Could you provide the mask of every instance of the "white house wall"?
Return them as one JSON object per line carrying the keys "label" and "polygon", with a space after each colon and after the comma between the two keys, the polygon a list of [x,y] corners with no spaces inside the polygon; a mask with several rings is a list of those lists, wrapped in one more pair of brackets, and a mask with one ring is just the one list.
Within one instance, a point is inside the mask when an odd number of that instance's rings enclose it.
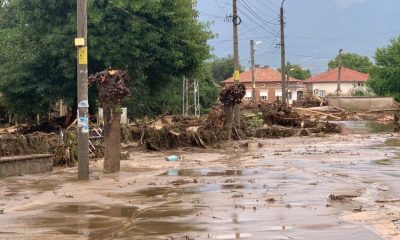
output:
{"label": "white house wall", "polygon": [[[319,90],[324,90],[326,91],[326,95],[331,94],[336,94],[337,87],[337,83],[312,83],[312,89],[313,91],[318,89]],[[351,95],[352,91],[357,83],[341,83],[340,85],[341,91],[343,95]]]}

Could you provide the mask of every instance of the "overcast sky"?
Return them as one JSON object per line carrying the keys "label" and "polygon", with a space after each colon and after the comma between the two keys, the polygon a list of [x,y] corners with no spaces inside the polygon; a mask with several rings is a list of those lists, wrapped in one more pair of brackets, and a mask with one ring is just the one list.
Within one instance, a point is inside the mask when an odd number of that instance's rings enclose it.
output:
{"label": "overcast sky", "polygon": [[[377,47],[387,46],[392,38],[400,35],[400,0],[286,0],[285,4],[287,60],[292,63],[296,63],[311,69],[314,74],[327,70],[327,62],[336,56],[339,49],[343,48],[345,52],[350,52],[373,57]],[[267,65],[276,68],[280,66],[280,49],[276,45],[279,41],[279,7],[282,0],[238,0],[239,15],[243,21],[239,26],[239,43],[240,61],[243,66],[249,66],[250,53],[249,46],[250,39],[261,42],[256,47],[256,64]],[[214,49],[213,53],[218,57],[224,57],[233,53],[232,38],[232,23],[226,22],[224,17],[232,13],[232,0],[198,0],[198,8],[201,21],[212,21],[211,29],[218,37],[209,42]]]}

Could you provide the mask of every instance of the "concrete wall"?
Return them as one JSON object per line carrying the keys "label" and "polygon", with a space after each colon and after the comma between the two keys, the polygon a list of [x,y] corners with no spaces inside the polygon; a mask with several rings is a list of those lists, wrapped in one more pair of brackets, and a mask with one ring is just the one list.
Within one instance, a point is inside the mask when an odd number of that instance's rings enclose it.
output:
{"label": "concrete wall", "polygon": [[364,111],[381,110],[396,109],[400,108],[395,104],[395,100],[390,97],[337,97],[331,96],[333,97],[328,97],[329,106],[334,106],[350,111]]}
{"label": "concrete wall", "polygon": [[49,154],[38,154],[34,155],[18,156],[0,157],[0,178],[2,178],[10,176],[14,176],[24,174],[30,174],[35,173],[48,172],[53,170],[53,155]]}

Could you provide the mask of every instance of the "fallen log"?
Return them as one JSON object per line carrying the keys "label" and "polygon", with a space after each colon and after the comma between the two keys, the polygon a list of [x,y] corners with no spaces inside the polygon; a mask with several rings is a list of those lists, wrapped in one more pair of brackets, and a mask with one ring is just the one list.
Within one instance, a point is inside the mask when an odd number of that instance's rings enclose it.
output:
{"label": "fallen log", "polygon": [[310,110],[302,108],[292,108],[296,110],[312,113],[314,114],[328,116],[338,120],[342,120],[342,118],[335,116],[331,114],[321,112],[317,111]]}

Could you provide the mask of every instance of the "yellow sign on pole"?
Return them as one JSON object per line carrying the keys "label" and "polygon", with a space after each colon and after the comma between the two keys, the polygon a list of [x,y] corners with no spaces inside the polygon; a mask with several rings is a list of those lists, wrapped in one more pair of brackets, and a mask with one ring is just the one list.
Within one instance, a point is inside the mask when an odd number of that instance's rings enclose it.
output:
{"label": "yellow sign on pole", "polygon": [[86,47],[80,47],[82,48],[78,48],[78,61],[80,65],[87,65],[88,63],[88,48]]}
{"label": "yellow sign on pole", "polygon": [[235,70],[234,73],[234,79],[235,81],[239,81],[239,80],[240,76],[239,78],[240,74],[238,70]]}

